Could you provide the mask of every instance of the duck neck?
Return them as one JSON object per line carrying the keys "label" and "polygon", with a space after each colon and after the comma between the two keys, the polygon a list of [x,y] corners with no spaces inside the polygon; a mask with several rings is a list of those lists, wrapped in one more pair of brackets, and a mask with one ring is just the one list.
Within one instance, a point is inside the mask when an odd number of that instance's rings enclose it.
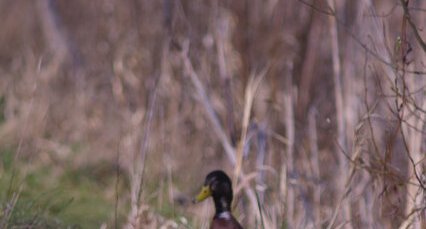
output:
{"label": "duck neck", "polygon": [[215,207],[216,211],[216,216],[220,216],[222,213],[226,212],[230,212],[231,205],[231,201],[227,200],[225,197],[221,197],[219,198],[214,198]]}

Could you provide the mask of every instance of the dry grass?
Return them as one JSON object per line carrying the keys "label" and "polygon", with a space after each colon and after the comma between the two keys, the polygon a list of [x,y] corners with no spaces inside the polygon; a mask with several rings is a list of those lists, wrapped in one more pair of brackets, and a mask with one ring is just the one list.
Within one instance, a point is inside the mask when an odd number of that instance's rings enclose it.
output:
{"label": "dry grass", "polygon": [[[60,177],[71,169],[77,171],[92,168],[95,179],[110,178],[102,195],[117,208],[98,226],[104,228],[207,228],[213,211],[211,204],[192,205],[189,201],[211,169],[223,169],[233,176],[235,195],[234,212],[239,221],[248,228],[424,228],[426,224],[425,202],[426,94],[424,33],[426,2],[401,0],[323,1],[298,0],[282,1],[172,1],[119,0],[67,1],[39,0],[30,2],[23,0],[2,0],[0,4],[0,153],[13,148],[14,157],[25,177],[37,168],[50,168],[52,177]],[[22,185],[6,198],[1,199],[0,227],[12,227],[13,209],[26,186]],[[7,170],[4,162],[0,167],[0,182]],[[123,211],[127,216],[118,220]]]}

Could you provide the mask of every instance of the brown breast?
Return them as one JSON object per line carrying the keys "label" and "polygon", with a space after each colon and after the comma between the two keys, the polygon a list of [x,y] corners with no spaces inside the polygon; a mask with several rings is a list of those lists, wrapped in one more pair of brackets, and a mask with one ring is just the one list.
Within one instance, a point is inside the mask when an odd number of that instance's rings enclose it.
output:
{"label": "brown breast", "polygon": [[243,229],[243,228],[233,216],[231,219],[215,218],[217,217],[215,217],[212,222],[210,229]]}

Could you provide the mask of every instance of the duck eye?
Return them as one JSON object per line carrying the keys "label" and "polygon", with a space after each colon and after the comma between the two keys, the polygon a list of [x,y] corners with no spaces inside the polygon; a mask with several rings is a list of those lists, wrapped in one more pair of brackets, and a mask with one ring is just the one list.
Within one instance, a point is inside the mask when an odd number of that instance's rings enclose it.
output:
{"label": "duck eye", "polygon": [[212,183],[211,184],[210,186],[211,190],[216,190],[216,188],[218,184],[218,182],[216,181]]}

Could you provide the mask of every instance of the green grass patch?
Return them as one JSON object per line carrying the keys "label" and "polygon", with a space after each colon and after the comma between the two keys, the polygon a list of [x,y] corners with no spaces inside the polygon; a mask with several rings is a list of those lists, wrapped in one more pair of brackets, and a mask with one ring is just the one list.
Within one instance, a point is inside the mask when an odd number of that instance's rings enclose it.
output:
{"label": "green grass patch", "polygon": [[[114,173],[108,174],[102,174],[102,177],[97,177],[101,174],[91,172],[96,170],[97,165],[92,168],[64,169],[59,172],[50,167],[31,168],[31,172],[29,172],[24,176],[22,169],[25,163],[21,162],[13,162],[13,153],[6,151],[0,153],[0,157],[2,164],[0,168],[0,228],[1,222],[7,221],[7,228],[99,228],[103,223],[107,223],[111,229],[114,224],[115,200],[109,193],[114,192],[115,182]],[[6,210],[11,205],[13,198],[19,192],[19,197],[9,217],[6,219],[5,214]],[[119,209],[119,226],[125,221],[125,211],[128,209]]]}

